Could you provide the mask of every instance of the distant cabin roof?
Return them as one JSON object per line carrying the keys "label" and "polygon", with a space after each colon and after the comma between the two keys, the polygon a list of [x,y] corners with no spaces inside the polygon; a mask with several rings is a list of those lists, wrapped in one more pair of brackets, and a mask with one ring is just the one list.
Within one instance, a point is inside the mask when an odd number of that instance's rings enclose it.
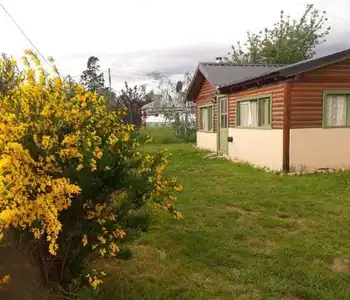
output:
{"label": "distant cabin roof", "polygon": [[282,65],[243,64],[224,63],[220,63],[201,62],[199,65],[199,69],[211,84],[216,87],[220,87],[228,85],[232,82],[237,82],[242,81],[248,78],[254,77],[282,67]]}
{"label": "distant cabin roof", "polygon": [[246,64],[224,63],[202,62],[199,63],[191,83],[187,92],[186,98],[189,102],[196,98],[205,79],[220,93],[226,93],[235,90],[235,88],[250,87],[250,83],[263,83],[268,79],[271,80],[280,81],[301,73],[350,58],[350,49],[346,49],[341,51],[324,56],[303,61],[288,65],[264,64]]}

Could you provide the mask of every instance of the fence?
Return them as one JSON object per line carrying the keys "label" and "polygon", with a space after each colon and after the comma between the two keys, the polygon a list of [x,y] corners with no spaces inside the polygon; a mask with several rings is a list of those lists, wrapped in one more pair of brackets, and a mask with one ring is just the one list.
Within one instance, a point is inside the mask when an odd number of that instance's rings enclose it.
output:
{"label": "fence", "polygon": [[157,107],[155,106],[144,109],[143,108],[130,111],[126,114],[123,121],[129,124],[133,124],[137,127],[164,125],[170,126],[175,128],[185,127],[185,131],[189,128],[195,127],[195,105],[187,105],[185,106],[175,106]]}

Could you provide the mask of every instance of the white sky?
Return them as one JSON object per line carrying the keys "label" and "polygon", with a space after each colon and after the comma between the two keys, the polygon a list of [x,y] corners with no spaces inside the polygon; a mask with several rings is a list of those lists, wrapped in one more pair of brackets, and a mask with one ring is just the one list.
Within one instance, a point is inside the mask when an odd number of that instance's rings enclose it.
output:
{"label": "white sky", "polygon": [[[233,42],[244,39],[247,30],[257,31],[277,21],[281,9],[293,17],[299,17],[306,7],[307,0],[250,0],[245,1],[223,0],[179,0],[175,1],[147,0],[101,0],[97,1],[87,0],[62,0],[58,1],[30,0],[0,0],[34,43],[45,56],[54,56],[61,73],[78,77],[84,68],[88,57],[94,55],[99,57],[102,69],[113,68],[113,87],[118,89],[124,80],[139,82],[145,80],[144,73],[159,70],[173,74],[178,74],[186,70],[193,71],[198,60],[214,60],[215,56],[227,54]],[[346,39],[350,31],[350,0],[314,0],[316,8],[327,11],[332,33],[326,46],[330,49],[339,50],[350,46],[350,39]],[[30,45],[4,12],[0,8],[0,26],[1,30],[0,51],[19,57]]]}

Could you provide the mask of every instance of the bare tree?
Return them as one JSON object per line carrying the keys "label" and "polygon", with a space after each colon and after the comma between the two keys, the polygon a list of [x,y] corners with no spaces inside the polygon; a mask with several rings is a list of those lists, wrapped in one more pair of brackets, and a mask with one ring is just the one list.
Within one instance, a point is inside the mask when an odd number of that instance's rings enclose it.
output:
{"label": "bare tree", "polygon": [[156,94],[158,96],[151,108],[153,111],[157,111],[164,116],[166,124],[170,125],[173,129],[175,134],[184,139],[189,139],[190,134],[192,134],[195,127],[195,121],[193,105],[185,100],[185,96],[190,83],[192,80],[192,74],[188,72],[184,73],[182,80],[175,82],[165,75],[158,72],[149,73],[149,77],[158,82]]}

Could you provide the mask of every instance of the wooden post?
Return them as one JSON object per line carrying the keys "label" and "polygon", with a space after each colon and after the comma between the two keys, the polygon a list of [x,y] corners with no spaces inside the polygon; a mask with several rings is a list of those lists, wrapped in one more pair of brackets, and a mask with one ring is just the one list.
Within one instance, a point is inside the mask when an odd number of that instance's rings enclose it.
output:
{"label": "wooden post", "polygon": [[289,173],[290,169],[290,112],[291,90],[291,86],[290,82],[286,82],[285,84],[284,82],[284,100],[283,127],[283,172]]}

